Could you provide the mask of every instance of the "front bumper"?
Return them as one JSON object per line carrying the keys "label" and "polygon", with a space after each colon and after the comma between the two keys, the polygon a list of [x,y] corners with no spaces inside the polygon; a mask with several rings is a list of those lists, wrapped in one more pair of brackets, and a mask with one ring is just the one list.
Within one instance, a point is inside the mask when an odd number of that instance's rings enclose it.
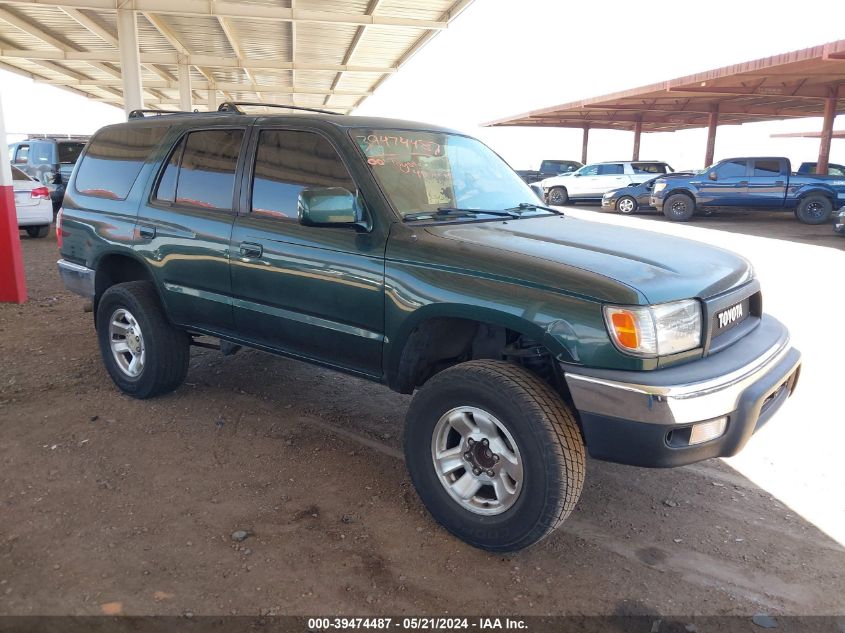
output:
{"label": "front bumper", "polygon": [[67,289],[88,299],[94,300],[95,292],[95,271],[84,266],[63,259],[59,259],[57,263],[60,276],[64,284]]}
{"label": "front bumper", "polygon": [[834,230],[839,233],[845,235],[845,213],[838,216],[834,225]]}
{"label": "front bumper", "polygon": [[[688,364],[647,372],[624,372],[563,367],[567,383],[579,414],[588,450],[594,458],[647,467],[666,467],[683,465],[710,458],[734,455],[744,446],[754,432],[765,424],[794,390],[800,370],[801,354],[789,344],[788,329],[772,317],[764,315],[758,327],[735,344],[720,352]],[[721,436],[706,442],[690,445],[688,441],[694,424],[719,419],[727,418],[725,431]]]}
{"label": "front bumper", "polygon": [[662,211],[663,203],[663,199],[652,195],[649,200],[649,205],[659,211]]}
{"label": "front bumper", "polygon": [[607,198],[603,197],[601,203],[601,207],[604,209],[615,209],[616,202],[616,198]]}

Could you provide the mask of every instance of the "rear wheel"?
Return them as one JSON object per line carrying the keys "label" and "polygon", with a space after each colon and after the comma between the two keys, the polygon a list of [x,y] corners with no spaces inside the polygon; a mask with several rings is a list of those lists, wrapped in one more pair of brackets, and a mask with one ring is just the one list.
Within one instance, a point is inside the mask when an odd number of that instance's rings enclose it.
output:
{"label": "rear wheel", "polygon": [[569,200],[568,192],[565,187],[554,187],[549,191],[548,198],[549,204],[558,206],[567,204]]}
{"label": "rear wheel", "polygon": [[832,202],[826,196],[818,195],[810,195],[800,201],[795,211],[796,218],[803,223],[813,225],[822,224],[829,221],[831,217],[833,209]]}
{"label": "rear wheel", "polygon": [[187,375],[190,351],[190,339],[186,333],[173,327],[167,320],[155,290],[149,281],[133,281],[112,286],[101,297],[97,311],[97,333],[102,357],[107,370],[115,384],[126,394],[141,399],[167,393],[177,388]]}
{"label": "rear wheel", "polygon": [[31,226],[26,227],[26,232],[30,238],[43,238],[49,235],[50,226],[48,223],[47,225]]}
{"label": "rear wheel", "polygon": [[637,201],[633,197],[629,196],[623,196],[617,201],[616,208],[620,213],[627,214],[632,214],[636,212],[638,207]]}
{"label": "rear wheel", "polygon": [[574,416],[561,399],[545,382],[524,368],[501,361],[480,360],[456,365],[434,376],[415,395],[406,417],[405,444],[406,462],[413,482],[423,502],[437,521],[454,534],[471,545],[493,551],[514,551],[528,546],[547,536],[570,515],[580,495],[585,475],[585,449]]}
{"label": "rear wheel", "polygon": [[687,221],[692,218],[695,210],[695,202],[690,196],[683,194],[673,194],[666,199],[663,206],[663,212],[664,216],[673,221]]}

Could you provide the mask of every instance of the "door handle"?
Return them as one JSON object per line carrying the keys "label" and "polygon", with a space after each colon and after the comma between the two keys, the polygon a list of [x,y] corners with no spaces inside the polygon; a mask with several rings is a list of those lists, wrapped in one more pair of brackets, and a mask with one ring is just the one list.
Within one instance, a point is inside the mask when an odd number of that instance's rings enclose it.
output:
{"label": "door handle", "polygon": [[781,186],[785,185],[785,181],[781,180],[779,180],[774,182],[774,184],[777,186]]}
{"label": "door handle", "polygon": [[248,242],[242,242],[240,245],[240,252],[241,256],[254,259],[259,258],[263,255],[263,246],[260,244]]}
{"label": "door handle", "polygon": [[739,181],[738,184],[741,185],[746,185],[746,187],[749,183],[749,181],[745,180],[747,181]]}
{"label": "door handle", "polygon": [[147,225],[139,225],[139,235],[141,238],[150,239],[154,238],[156,235],[156,227]]}

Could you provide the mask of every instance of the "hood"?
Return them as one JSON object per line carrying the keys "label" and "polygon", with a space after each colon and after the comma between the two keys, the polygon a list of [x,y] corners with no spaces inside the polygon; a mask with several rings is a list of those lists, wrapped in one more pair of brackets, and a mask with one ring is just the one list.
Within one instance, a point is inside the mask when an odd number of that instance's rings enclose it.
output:
{"label": "hood", "polygon": [[650,304],[695,297],[706,298],[722,293],[749,280],[751,276],[751,267],[745,259],[734,253],[698,242],[643,230],[558,216],[500,222],[455,224],[425,229],[433,235],[497,251],[510,260],[514,278],[519,278],[521,273],[534,278],[537,271],[528,271],[532,266],[545,272],[547,285],[566,290],[567,270],[577,269],[600,275],[639,291]]}

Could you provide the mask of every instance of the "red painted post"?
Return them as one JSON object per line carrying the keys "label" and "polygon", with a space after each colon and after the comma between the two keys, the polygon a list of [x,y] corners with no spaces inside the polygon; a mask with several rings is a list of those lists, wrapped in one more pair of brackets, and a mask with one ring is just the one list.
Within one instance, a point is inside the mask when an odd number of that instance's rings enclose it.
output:
{"label": "red painted post", "polygon": [[718,106],[714,106],[709,114],[708,127],[708,133],[704,168],[708,167],[712,165],[714,160],[716,134],[718,123]]}
{"label": "red painted post", "polygon": [[830,89],[829,91],[830,95],[824,99],[824,113],[823,123],[820,140],[819,152],[817,162],[816,174],[823,175],[827,175],[829,164],[829,159],[833,127],[837,103],[836,90]]}
{"label": "red painted post", "polygon": [[3,154],[0,158],[0,302],[24,303],[27,299],[24,270],[14,196],[11,169],[6,154],[7,146],[2,106],[0,101],[0,150]]}
{"label": "red painted post", "polygon": [[581,161],[583,164],[587,164],[587,155],[589,136],[589,127],[585,126],[583,129],[582,146],[582,150]]}
{"label": "red painted post", "polygon": [[642,120],[641,118],[636,121],[634,131],[634,140],[632,158],[633,161],[638,161],[640,157],[640,145],[642,129]]}

